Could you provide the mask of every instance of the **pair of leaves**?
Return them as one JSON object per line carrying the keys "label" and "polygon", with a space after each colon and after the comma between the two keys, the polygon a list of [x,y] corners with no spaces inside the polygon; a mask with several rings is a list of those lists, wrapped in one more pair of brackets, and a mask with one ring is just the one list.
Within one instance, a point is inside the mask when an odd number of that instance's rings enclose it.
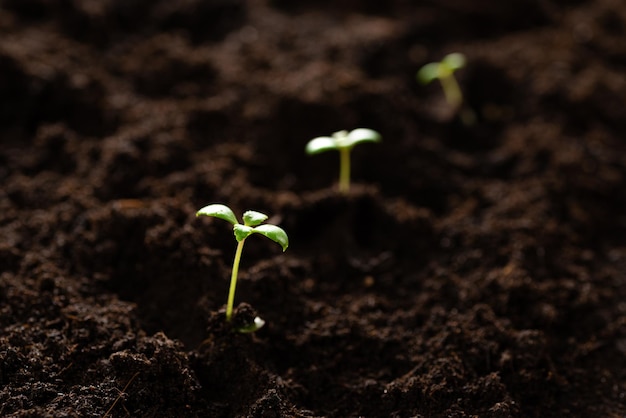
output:
{"label": "pair of leaves", "polygon": [[308,154],[316,154],[330,150],[349,149],[355,145],[362,142],[379,142],[381,139],[381,135],[377,132],[373,130],[364,128],[359,128],[349,132],[345,130],[336,132],[330,137],[326,136],[314,138],[308,142],[305,149]]}
{"label": "pair of leaves", "polygon": [[460,53],[452,53],[445,56],[441,62],[435,62],[424,65],[418,72],[417,75],[418,80],[424,84],[428,84],[434,80],[445,77],[449,77],[455,71],[465,66],[466,59],[464,55]]}
{"label": "pair of leaves", "polygon": [[259,225],[263,222],[268,219],[268,216],[262,213],[254,211],[246,211],[243,215],[244,224],[239,223],[233,211],[227,206],[220,204],[211,204],[200,209],[195,216],[209,216],[218,218],[229,222],[233,225],[233,229],[236,240],[240,242],[252,234],[257,233],[262,235],[272,240],[280,245],[285,252],[289,244],[288,237],[285,231],[281,228],[277,226],[269,224]]}

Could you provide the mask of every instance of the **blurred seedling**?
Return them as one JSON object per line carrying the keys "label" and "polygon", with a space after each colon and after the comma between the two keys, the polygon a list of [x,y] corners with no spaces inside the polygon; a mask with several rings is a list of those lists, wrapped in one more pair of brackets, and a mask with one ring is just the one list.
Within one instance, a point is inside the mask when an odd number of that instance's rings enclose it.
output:
{"label": "blurred seedling", "polygon": [[350,173],[351,169],[350,164],[350,152],[355,145],[366,142],[379,142],[382,138],[380,134],[372,129],[360,128],[350,131],[344,130],[333,133],[331,137],[326,136],[314,138],[307,143],[306,148],[307,154],[311,155],[316,154],[330,150],[337,150],[340,155],[339,189],[341,193],[348,194],[350,187]]}
{"label": "blurred seedling", "polygon": [[[200,209],[195,216],[208,216],[218,218],[230,222],[233,226],[233,230],[235,238],[238,243],[235,254],[232,271],[229,291],[226,309],[226,321],[229,322],[233,319],[233,311],[236,287],[240,262],[245,241],[250,235],[256,234],[260,234],[279,244],[285,252],[289,244],[288,237],[285,231],[281,228],[274,225],[262,223],[268,219],[268,216],[262,213],[254,211],[246,211],[243,215],[243,224],[239,223],[233,211],[227,206],[220,204],[211,204]],[[259,329],[264,325],[265,321],[257,316],[252,323],[236,330],[240,332],[253,332]]]}
{"label": "blurred seedling", "polygon": [[462,107],[464,99],[462,91],[454,74],[458,70],[464,67],[466,63],[465,55],[459,53],[452,53],[445,56],[441,62],[434,62],[424,65],[418,72],[416,76],[419,82],[423,84],[428,84],[437,79],[438,79],[442,87],[447,102],[455,111],[459,111],[460,116],[463,122],[467,125],[473,124],[475,120],[475,116],[472,110],[466,107]]}

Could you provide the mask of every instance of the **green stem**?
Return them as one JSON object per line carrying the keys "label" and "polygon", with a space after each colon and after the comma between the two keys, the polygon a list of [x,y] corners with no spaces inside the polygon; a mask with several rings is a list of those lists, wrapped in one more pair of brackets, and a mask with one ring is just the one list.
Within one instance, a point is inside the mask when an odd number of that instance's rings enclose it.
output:
{"label": "green stem", "polygon": [[344,193],[348,193],[350,186],[350,150],[349,146],[344,148],[339,148],[340,156],[340,167],[339,188],[340,192]]}
{"label": "green stem", "polygon": [[440,82],[444,91],[444,94],[448,103],[456,109],[459,108],[463,100],[462,93],[459,85],[454,75],[450,74],[445,76],[440,77]]}
{"label": "green stem", "polygon": [[241,256],[244,244],[245,238],[239,242],[236,251],[232,270],[230,286],[227,304],[226,311],[226,321],[229,322],[232,318],[234,304],[234,300],[238,273]]}

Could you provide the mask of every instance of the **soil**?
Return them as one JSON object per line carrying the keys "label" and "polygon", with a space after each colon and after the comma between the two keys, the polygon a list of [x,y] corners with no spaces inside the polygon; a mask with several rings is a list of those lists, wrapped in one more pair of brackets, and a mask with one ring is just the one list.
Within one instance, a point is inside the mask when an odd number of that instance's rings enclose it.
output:
{"label": "soil", "polygon": [[[11,417],[626,417],[626,4],[622,0],[438,1],[134,0],[0,0],[0,416]],[[237,334],[223,317],[235,244],[230,224],[218,219],[194,217],[198,209],[214,201],[230,205],[238,215],[249,208],[263,212],[290,234],[288,251],[256,235],[247,241],[237,292],[236,324],[261,315],[267,325],[254,334]],[[336,192],[337,154],[304,155],[304,146],[311,138],[358,127],[374,128],[383,135],[382,143],[361,145],[353,150],[353,186],[347,196]],[[465,95],[465,109],[459,113],[446,104],[439,84],[419,85],[414,76],[419,67],[452,52],[465,53],[468,65],[456,73]],[[473,112],[473,124],[459,116]]]}

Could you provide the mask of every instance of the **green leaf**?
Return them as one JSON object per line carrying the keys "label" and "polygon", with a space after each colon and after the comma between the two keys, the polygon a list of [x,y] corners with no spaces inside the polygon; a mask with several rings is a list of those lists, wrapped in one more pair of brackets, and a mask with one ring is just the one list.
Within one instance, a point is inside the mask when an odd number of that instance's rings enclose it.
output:
{"label": "green leaf", "polygon": [[438,78],[440,75],[440,63],[430,63],[425,65],[418,71],[417,75],[417,79],[423,84],[427,84]]}
{"label": "green leaf", "polygon": [[281,228],[275,225],[265,224],[254,228],[253,231],[254,232],[261,234],[274,241],[280,245],[285,252],[289,244],[288,236],[285,231]]}
{"label": "green leaf", "polygon": [[209,216],[219,218],[227,221],[234,225],[238,222],[236,217],[233,212],[230,208],[224,205],[220,204],[211,204],[200,209],[196,214],[196,216]]}
{"label": "green leaf", "polygon": [[323,152],[330,150],[336,150],[337,148],[336,140],[333,138],[325,136],[326,137],[318,137],[311,140],[307,144],[305,149],[307,154],[315,154]]}
{"label": "green leaf", "polygon": [[261,318],[257,316],[252,323],[238,328],[236,330],[241,333],[250,333],[255,332],[261,328],[265,325],[265,321]]}
{"label": "green leaf", "polygon": [[366,142],[378,142],[382,139],[381,135],[377,132],[373,130],[364,128],[359,128],[350,132],[347,136],[346,146],[351,147],[359,143]]}
{"label": "green leaf", "polygon": [[240,242],[255,232],[254,228],[250,227],[251,226],[242,225],[237,223],[236,225],[235,223],[233,230],[234,230],[234,234],[237,241]]}
{"label": "green leaf", "polygon": [[254,211],[248,210],[250,211],[246,211],[243,215],[244,224],[247,226],[256,226],[268,219],[268,216],[262,213]]}
{"label": "green leaf", "polygon": [[460,53],[450,53],[442,60],[442,64],[452,71],[454,71],[464,67],[466,62],[465,56]]}

